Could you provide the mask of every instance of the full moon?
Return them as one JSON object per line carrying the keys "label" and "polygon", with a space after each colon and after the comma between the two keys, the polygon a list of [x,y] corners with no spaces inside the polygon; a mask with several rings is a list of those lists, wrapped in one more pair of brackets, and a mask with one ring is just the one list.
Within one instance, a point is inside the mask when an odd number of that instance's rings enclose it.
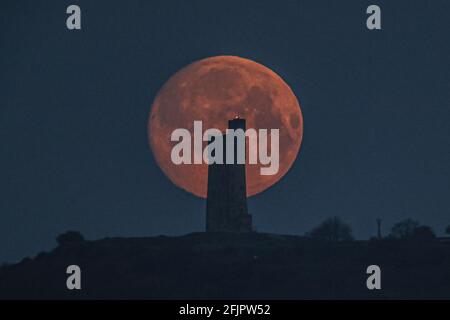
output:
{"label": "full moon", "polygon": [[295,160],[301,145],[303,130],[303,120],[299,102],[290,87],[274,71],[254,61],[234,56],[216,56],[193,62],[176,73],[163,85],[153,102],[148,123],[148,136],[150,145],[157,163],[166,176],[177,186],[197,196],[205,198],[207,193],[208,164],[185,164],[177,165],[171,162],[171,150],[178,142],[171,142],[171,133],[178,128],[188,129],[193,137],[193,121],[202,121],[203,129],[216,128],[224,132],[230,120],[237,116],[246,119],[246,128],[263,129],[279,129],[279,171],[273,175],[260,175],[261,164],[246,165],[247,189],[247,196],[252,196],[261,192],[272,186],[286,174]]}

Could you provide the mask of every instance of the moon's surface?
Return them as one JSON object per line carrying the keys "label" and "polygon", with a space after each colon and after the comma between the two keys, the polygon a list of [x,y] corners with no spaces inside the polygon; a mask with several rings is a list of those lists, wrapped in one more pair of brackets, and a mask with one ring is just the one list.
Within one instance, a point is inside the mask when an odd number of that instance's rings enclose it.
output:
{"label": "moon's surface", "polygon": [[157,163],[168,178],[177,186],[197,196],[205,198],[207,194],[207,164],[188,164],[174,165],[171,160],[171,149],[179,142],[171,142],[171,132],[178,128],[188,128],[193,138],[193,122],[199,120],[203,121],[203,132],[211,127],[225,131],[229,120],[237,116],[246,119],[247,128],[264,129],[279,129],[280,166],[277,174],[264,176],[260,174],[260,164],[246,165],[247,187],[247,196],[258,194],[279,181],[289,170],[297,155],[301,144],[303,129],[303,120],[299,103],[293,92],[280,76],[265,66],[250,60],[234,56],[217,56],[197,61],[180,70],[169,79],[159,91],[152,106],[148,124],[148,134],[150,145]]}

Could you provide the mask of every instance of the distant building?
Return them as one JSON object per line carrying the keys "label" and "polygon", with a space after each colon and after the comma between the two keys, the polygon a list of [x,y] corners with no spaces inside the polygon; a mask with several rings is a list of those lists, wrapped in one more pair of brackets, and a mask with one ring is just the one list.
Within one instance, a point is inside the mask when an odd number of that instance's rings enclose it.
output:
{"label": "distant building", "polygon": [[[245,164],[237,164],[237,144],[234,140],[234,164],[210,164],[208,167],[208,183],[207,198],[206,221],[206,232],[247,232],[252,231],[252,217],[248,214],[246,188],[246,177]],[[239,129],[246,130],[246,124],[245,119],[236,118],[228,121],[228,129]],[[226,156],[226,135],[222,135],[224,160]]]}

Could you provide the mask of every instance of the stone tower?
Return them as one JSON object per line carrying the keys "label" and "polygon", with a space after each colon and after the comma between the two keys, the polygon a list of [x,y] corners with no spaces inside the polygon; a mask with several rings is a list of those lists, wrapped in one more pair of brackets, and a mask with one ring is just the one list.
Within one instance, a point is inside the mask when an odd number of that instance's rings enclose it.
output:
{"label": "stone tower", "polygon": [[[233,144],[234,146],[234,164],[228,164],[212,164],[208,165],[208,183],[207,198],[206,221],[206,232],[247,232],[252,231],[252,222],[251,215],[248,214],[246,190],[246,177],[245,164],[237,164],[237,142],[235,137]],[[242,129],[245,133],[246,127],[245,119],[236,118],[228,121],[228,129]],[[224,159],[226,159],[226,135],[223,135],[223,151]]]}

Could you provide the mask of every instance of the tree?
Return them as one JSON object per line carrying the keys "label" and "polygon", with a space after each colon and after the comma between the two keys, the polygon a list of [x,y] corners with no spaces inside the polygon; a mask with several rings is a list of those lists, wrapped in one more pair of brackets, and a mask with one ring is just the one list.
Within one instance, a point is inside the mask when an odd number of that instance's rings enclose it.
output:
{"label": "tree", "polygon": [[432,228],[428,226],[423,225],[418,227],[414,230],[414,232],[412,238],[419,240],[430,240],[435,238],[436,237],[434,232],[433,232]]}
{"label": "tree", "polygon": [[317,227],[310,231],[307,235],[314,238],[321,239],[329,241],[348,241],[353,240],[352,231],[350,226],[345,223],[339,218],[335,216],[336,217],[329,218],[324,221]]}
{"label": "tree", "polygon": [[394,225],[391,229],[390,237],[398,239],[409,239],[424,240],[435,239],[435,234],[430,226],[420,225],[417,221],[410,219],[406,219],[399,222]]}
{"label": "tree", "polygon": [[450,236],[450,225],[448,226],[447,227],[445,232],[447,233],[445,234],[449,234]]}
{"label": "tree", "polygon": [[418,222],[409,218],[404,220],[403,220],[395,224],[391,229],[390,237],[393,238],[402,239],[411,238],[419,224]]}
{"label": "tree", "polygon": [[84,238],[80,232],[76,231],[68,231],[66,232],[61,234],[57,236],[56,240],[59,245],[63,245],[70,244],[79,243],[84,241]]}

